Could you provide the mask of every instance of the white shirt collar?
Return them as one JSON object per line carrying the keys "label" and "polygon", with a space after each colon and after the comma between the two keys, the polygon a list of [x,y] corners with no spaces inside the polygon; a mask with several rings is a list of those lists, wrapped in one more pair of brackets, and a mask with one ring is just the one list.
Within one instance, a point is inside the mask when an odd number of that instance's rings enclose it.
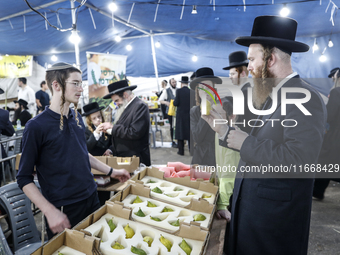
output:
{"label": "white shirt collar", "polygon": [[137,97],[135,95],[127,104],[124,109],[126,109],[131,102]]}
{"label": "white shirt collar", "polygon": [[[275,88],[277,91],[289,80],[293,77],[299,74],[295,73],[297,72],[293,72],[293,73],[289,75],[283,79],[282,80]],[[270,95],[271,99],[272,97],[272,92]]]}

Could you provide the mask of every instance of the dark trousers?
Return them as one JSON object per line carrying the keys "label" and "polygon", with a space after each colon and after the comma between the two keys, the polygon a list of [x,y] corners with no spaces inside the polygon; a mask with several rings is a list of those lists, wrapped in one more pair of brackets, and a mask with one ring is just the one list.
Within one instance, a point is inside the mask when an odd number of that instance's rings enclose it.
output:
{"label": "dark trousers", "polygon": [[171,140],[173,143],[173,116],[169,116],[168,114],[169,125],[170,123],[170,130]]}
{"label": "dark trousers", "polygon": [[329,184],[329,183],[331,180],[335,181],[340,182],[340,179],[329,179],[315,178],[313,193],[313,196],[318,197],[320,198],[324,196],[324,193]]}
{"label": "dark trousers", "polygon": [[[178,154],[183,155],[184,155],[184,140],[179,140],[178,138]],[[190,152],[190,142],[188,139],[188,144],[189,150]]]}
{"label": "dark trousers", "polygon": [[[97,191],[95,191],[90,197],[81,201],[69,205],[63,206],[63,213],[66,214],[70,222],[72,228],[76,225],[90,214],[100,208],[100,203],[98,197]],[[47,221],[45,216],[45,218],[47,235],[48,235],[49,241],[55,234],[53,234],[49,227]],[[61,207],[58,207],[59,210],[61,210]]]}

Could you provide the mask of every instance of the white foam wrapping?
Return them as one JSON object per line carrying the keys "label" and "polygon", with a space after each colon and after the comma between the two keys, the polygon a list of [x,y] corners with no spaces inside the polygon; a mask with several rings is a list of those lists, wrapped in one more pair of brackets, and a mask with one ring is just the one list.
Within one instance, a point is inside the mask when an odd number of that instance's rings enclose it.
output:
{"label": "white foam wrapping", "polygon": [[[169,222],[171,223],[179,219],[180,222],[184,222],[189,223],[194,220],[193,217],[197,214],[202,214],[207,218],[203,221],[197,221],[197,223],[200,223],[202,228],[208,230],[211,215],[207,213],[200,212],[187,209],[172,205],[162,202],[141,196],[138,197],[144,202],[132,204],[135,199],[138,196],[130,194],[122,201],[126,207],[132,208],[132,218],[136,221],[145,223],[166,230],[173,232],[177,231],[180,227],[172,226]],[[146,216],[142,217],[135,215],[138,211],[140,207]],[[173,212],[161,212],[165,207],[170,208],[174,210]],[[147,201],[149,201],[158,207],[147,207]],[[163,221],[155,221],[150,218],[150,216],[159,218]]]}
{"label": "white foam wrapping", "polygon": [[54,255],[58,255],[58,252],[62,253],[64,255],[86,255],[85,253],[77,251],[77,250],[71,248],[64,245],[59,248],[53,253],[51,254]]}
{"label": "white foam wrapping", "polygon": [[[212,196],[209,198],[203,198],[211,204],[214,204],[215,198],[215,194],[207,192],[174,183],[156,178],[155,177],[145,176],[141,181],[147,186],[151,189],[150,195],[152,198],[156,198],[179,206],[184,207],[190,204],[192,198],[201,199],[203,195]],[[162,194],[158,193],[152,191],[156,186],[164,192]],[[170,197],[164,194],[172,194],[177,196]],[[187,196],[188,192],[192,192],[196,195],[188,195]],[[181,191],[173,191],[177,188],[183,189]],[[157,183],[149,183],[149,180],[155,181]]]}
{"label": "white foam wrapping", "polygon": [[[131,251],[131,245],[144,250],[149,255],[170,255],[174,254],[183,255],[187,254],[178,246],[182,242],[182,238],[155,229],[150,226],[118,217],[108,213],[101,217],[98,221],[89,226],[85,230],[89,232],[94,236],[98,235],[103,227],[103,231],[101,237],[102,241],[100,247],[101,252],[105,255],[128,255],[126,254],[135,255]],[[192,249],[191,255],[200,255],[202,248],[204,242],[185,238],[186,241]],[[167,249],[159,240],[161,235],[171,241],[173,245],[169,253]],[[127,224],[134,230],[135,234],[131,239],[126,239],[124,228]],[[150,248],[147,243],[142,240],[145,235],[150,236],[154,239]],[[114,223],[116,226],[115,230],[111,233],[107,221],[113,218]],[[115,241],[117,241],[126,248],[124,249],[112,249],[110,245],[114,245]]]}

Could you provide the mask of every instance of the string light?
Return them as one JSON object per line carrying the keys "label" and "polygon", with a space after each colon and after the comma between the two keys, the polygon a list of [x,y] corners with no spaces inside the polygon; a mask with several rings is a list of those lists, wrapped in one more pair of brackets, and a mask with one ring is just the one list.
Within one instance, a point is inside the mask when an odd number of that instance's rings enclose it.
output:
{"label": "string light", "polygon": [[132,47],[129,43],[126,47],[126,50],[131,51],[132,49]]}
{"label": "string light", "polygon": [[195,5],[193,5],[193,8],[191,14],[197,14],[197,6]]}
{"label": "string light", "polygon": [[320,58],[319,56],[319,61],[322,62],[323,62],[327,61],[327,57],[323,54],[321,54]]}
{"label": "string light", "polygon": [[286,5],[285,3],[282,9],[281,8],[280,14],[281,16],[286,17],[289,15],[290,11],[286,6]]}
{"label": "string light", "polygon": [[113,12],[115,12],[118,8],[116,4],[114,3],[116,2],[113,2],[109,4],[109,9]]}
{"label": "string light", "polygon": [[51,57],[51,59],[54,63],[55,62],[58,60],[58,57],[54,55]]}
{"label": "string light", "polygon": [[197,56],[195,54],[192,58],[192,61],[195,62],[198,60]]}
{"label": "string light", "polygon": [[81,40],[81,39],[77,33],[78,32],[73,30],[71,36],[69,37],[69,41],[74,44],[79,44]]}
{"label": "string light", "polygon": [[313,53],[319,49],[318,45],[316,41],[316,39],[315,37],[313,48],[312,46],[313,52]]}
{"label": "string light", "polygon": [[330,48],[334,46],[334,45],[331,39],[329,39],[328,46],[329,48],[330,46]]}
{"label": "string light", "polygon": [[117,42],[119,42],[123,39],[121,37],[117,35],[115,38],[116,43]]}
{"label": "string light", "polygon": [[158,40],[155,44],[155,47],[158,48],[161,46],[160,42]]}

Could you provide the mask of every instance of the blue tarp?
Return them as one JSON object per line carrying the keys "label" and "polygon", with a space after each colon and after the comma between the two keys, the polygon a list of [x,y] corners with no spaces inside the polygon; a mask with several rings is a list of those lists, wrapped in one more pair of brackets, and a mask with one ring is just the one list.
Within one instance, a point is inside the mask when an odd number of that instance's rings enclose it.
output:
{"label": "blue tarp", "polygon": [[[330,2],[324,0],[310,1],[246,0],[245,10],[242,0],[231,0],[227,1],[217,0],[186,0],[183,8],[183,0],[148,1],[144,0],[116,0],[118,10],[114,13],[115,17],[127,22],[131,13],[129,23],[149,33],[175,33],[167,35],[154,36],[154,41],[161,42],[161,47],[156,49],[156,55],[159,77],[193,71],[200,67],[207,66],[213,68],[216,74],[222,76],[227,76],[228,72],[222,70],[228,63],[228,55],[234,51],[248,49],[233,42],[236,37],[250,35],[254,18],[260,15],[277,15],[285,2],[291,11],[289,17],[296,19],[298,23],[297,40],[313,46],[315,37],[319,46],[319,50],[313,54],[311,49],[308,53],[292,55],[293,69],[305,78],[325,78],[331,69],[340,65],[338,58],[340,47],[340,20],[335,14],[331,15],[333,3],[340,5],[340,1],[334,1],[328,6]],[[86,51],[110,53],[111,54],[127,55],[127,76],[140,77],[154,77],[155,73],[153,64],[150,37],[135,38],[146,34],[116,21],[112,22],[111,13],[107,6],[112,0],[103,0],[99,1],[86,1],[86,4],[96,7],[90,11],[88,6],[81,6],[77,13],[77,29],[82,40],[80,44],[80,56],[81,68],[84,74],[83,79],[87,78],[86,63]],[[10,1],[0,0],[0,54],[21,55],[34,55],[37,62],[44,66],[52,63],[51,57],[54,53],[60,61],[75,63],[74,45],[69,42],[70,31],[61,32],[49,26],[47,30],[44,19],[35,12],[19,13],[29,9],[25,1],[21,0]],[[70,2],[61,0],[57,3],[38,10],[54,25],[64,29],[72,26]],[[327,94],[331,85],[331,81],[325,80],[315,85],[323,94]],[[28,0],[32,7],[36,7],[58,1]],[[326,48],[324,54],[328,57],[328,61],[321,63],[319,59],[321,53]],[[127,38],[134,38],[123,40],[118,43],[113,40],[116,35]],[[191,14],[193,5],[197,5],[197,14]],[[330,36],[334,44],[332,48],[327,47]],[[130,43],[133,51],[127,51],[125,46]],[[191,59],[193,55],[197,55],[198,61],[194,63]],[[334,27],[329,19],[334,16]],[[97,29],[95,29],[91,17],[91,12]],[[79,6],[79,2],[75,2],[75,6]],[[14,17],[8,15],[20,14]],[[183,10],[183,15],[180,19]]]}

